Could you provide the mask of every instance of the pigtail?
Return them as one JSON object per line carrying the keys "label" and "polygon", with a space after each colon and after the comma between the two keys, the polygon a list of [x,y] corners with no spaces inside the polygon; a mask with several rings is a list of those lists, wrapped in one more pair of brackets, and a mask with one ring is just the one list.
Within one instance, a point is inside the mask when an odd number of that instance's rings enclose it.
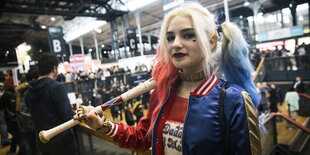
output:
{"label": "pigtail", "polygon": [[244,38],[240,29],[236,25],[226,22],[222,24],[223,37],[222,40],[222,50],[221,69],[224,74],[225,78],[227,82],[237,84],[246,90],[250,95],[252,99],[254,105],[257,107],[260,99],[253,81],[252,78],[253,68],[249,58],[249,54],[248,45]]}

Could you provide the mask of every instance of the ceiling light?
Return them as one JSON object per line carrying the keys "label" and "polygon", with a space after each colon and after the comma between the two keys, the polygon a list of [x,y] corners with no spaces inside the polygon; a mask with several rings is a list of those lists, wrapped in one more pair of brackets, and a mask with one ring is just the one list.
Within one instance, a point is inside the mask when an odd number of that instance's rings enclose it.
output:
{"label": "ceiling light", "polygon": [[92,49],[87,50],[90,52],[92,52]]}
{"label": "ceiling light", "polygon": [[247,1],[245,1],[244,4],[244,6],[248,6],[250,3]]}
{"label": "ceiling light", "polygon": [[46,29],[46,26],[44,25],[41,26],[42,29]]}
{"label": "ceiling light", "polygon": [[26,49],[25,47],[26,51],[28,51],[32,48],[31,47],[30,45],[26,45]]}
{"label": "ceiling light", "polygon": [[93,29],[98,33],[102,33],[102,29],[101,29],[97,27],[98,28]]}
{"label": "ceiling light", "polygon": [[50,19],[51,21],[55,21],[55,17],[51,17]]}
{"label": "ceiling light", "polygon": [[100,46],[103,48],[106,46],[103,44]]}

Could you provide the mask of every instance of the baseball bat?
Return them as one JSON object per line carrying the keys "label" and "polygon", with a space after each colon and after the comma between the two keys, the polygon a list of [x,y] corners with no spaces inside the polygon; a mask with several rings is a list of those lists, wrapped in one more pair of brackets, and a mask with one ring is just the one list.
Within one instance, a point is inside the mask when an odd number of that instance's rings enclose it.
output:
{"label": "baseball bat", "polygon": [[[96,107],[91,111],[90,110],[90,114],[99,113],[108,109],[112,106],[115,105],[125,102],[133,98],[143,94],[152,90],[156,88],[156,81],[152,78],[148,80],[131,89],[117,97],[112,99],[108,101],[103,104]],[[44,130],[40,131],[39,136],[40,141],[44,143],[46,143],[52,138],[62,132],[80,123],[80,122],[81,121],[72,119],[68,121],[48,130]]]}

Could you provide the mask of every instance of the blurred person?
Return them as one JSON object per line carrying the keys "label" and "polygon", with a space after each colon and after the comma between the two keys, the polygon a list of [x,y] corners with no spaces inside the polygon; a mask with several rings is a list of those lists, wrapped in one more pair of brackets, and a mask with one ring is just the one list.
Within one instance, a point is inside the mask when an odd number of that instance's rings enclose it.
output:
{"label": "blurred person", "polygon": [[34,130],[33,124],[29,108],[26,106],[25,101],[25,92],[27,91],[29,84],[29,82],[36,80],[38,77],[38,71],[36,67],[33,67],[27,72],[26,77],[26,81],[22,82],[20,85],[15,88],[15,91],[17,95],[16,99],[17,113],[17,121],[18,125],[21,130],[22,133],[25,137],[27,141],[29,150],[29,154],[35,155],[40,154],[40,152],[37,145],[36,138],[36,134]]}
{"label": "blurred person", "polygon": [[[34,126],[36,136],[38,136],[40,131],[50,129],[63,123],[71,119],[74,114],[71,107],[65,88],[63,84],[55,80],[57,76],[58,71],[57,70],[59,62],[58,58],[54,55],[50,53],[42,53],[38,59],[38,69],[39,75],[38,80],[30,82],[29,85],[28,90],[25,95],[25,102],[27,106],[30,110]],[[37,140],[40,149],[44,155],[75,155],[79,154],[77,142],[74,136],[73,130],[67,130],[56,136],[47,143],[43,143],[39,140]]]}
{"label": "blurred person", "polygon": [[[11,144],[11,140],[7,137],[9,136],[7,130],[7,128],[4,117],[4,109],[2,110],[0,110],[0,129],[1,143],[2,147],[4,147]],[[4,84],[3,82],[5,78],[5,74],[1,71],[0,72],[0,98],[3,95],[4,91]]]}
{"label": "blurred person", "polygon": [[269,97],[269,108],[270,112],[276,112],[280,111],[278,109],[278,105],[282,105],[283,99],[281,90],[274,84],[272,84],[270,85],[269,94],[270,94]]}
{"label": "blurred person", "polygon": [[289,55],[290,51],[285,48],[283,48],[282,57],[286,57],[284,58],[283,59],[283,63],[284,71],[291,70],[293,70],[293,62],[292,64],[293,59],[287,56],[291,56]]}
{"label": "blurred person", "polygon": [[12,75],[7,75],[5,78],[4,83],[4,87],[5,91],[0,100],[0,110],[4,109],[4,116],[8,131],[8,132],[12,134],[12,139],[9,152],[7,152],[8,155],[10,154],[14,154],[17,150],[17,145],[19,146],[19,150],[18,154],[24,155],[28,155],[27,142],[23,136],[19,127],[18,127],[16,115],[16,94],[14,90],[14,85]]}
{"label": "blurred person", "polygon": [[[106,134],[112,137],[121,147],[132,148],[139,151],[143,151],[152,147],[153,155],[172,154],[194,154],[198,155],[213,154],[261,154],[257,115],[254,107],[258,105],[259,98],[251,77],[252,67],[248,57],[248,46],[239,28],[231,23],[225,21],[222,15],[218,17],[215,24],[213,15],[204,7],[196,3],[186,3],[170,12],[164,19],[161,31],[159,47],[157,53],[157,61],[152,71],[153,77],[157,82],[157,87],[151,95],[149,108],[147,116],[140,119],[138,126],[134,127],[123,124],[115,124],[98,115],[88,113],[95,107],[80,107],[77,111],[85,114],[74,117],[86,123],[100,134]],[[216,77],[218,69],[224,74],[227,82]],[[230,133],[226,137],[226,131]],[[219,39],[221,43],[217,44]]]}
{"label": "blurred person", "polygon": [[150,93],[148,92],[144,94],[143,94],[141,98],[143,107],[144,109],[148,109],[148,105],[149,101],[148,103],[150,97]]}
{"label": "blurred person", "polygon": [[133,117],[133,113],[132,115],[131,109],[131,107],[132,109],[131,104],[123,103],[127,105],[125,105],[125,111],[124,109],[125,113],[125,116],[126,124],[130,126],[136,125],[135,124],[136,121]]}
{"label": "blurred person", "polygon": [[88,75],[89,79],[95,79],[96,76],[94,72],[90,72]]}
{"label": "blurred person", "polygon": [[298,75],[295,79],[295,80],[292,85],[293,88],[299,93],[304,93],[305,91],[305,86],[304,82],[303,82],[301,77],[299,76]]}
{"label": "blurred person", "polygon": [[298,50],[299,68],[297,69],[304,69],[305,65],[306,67],[307,61],[306,63],[307,57],[303,56],[307,53],[306,48],[306,44],[304,42],[298,47],[297,51]]}
{"label": "blurred person", "polygon": [[130,68],[127,66],[126,67],[125,72],[126,74],[130,74],[131,72]]}
{"label": "blurred person", "polygon": [[280,50],[281,46],[276,46],[275,49],[271,54],[272,57],[275,57],[275,59],[270,60],[273,61],[274,66],[272,66],[274,70],[279,70],[281,66],[281,59],[278,57],[282,56],[282,52],[281,48]]}
{"label": "blurred person", "polygon": [[290,88],[286,94],[285,95],[285,100],[287,103],[287,109],[289,114],[293,113],[293,120],[296,120],[297,113],[299,109],[299,99],[300,99],[298,94],[295,90],[294,88]]}
{"label": "blurred person", "polygon": [[73,81],[72,78],[72,74],[69,72],[68,71],[65,75],[65,82],[69,82]]}
{"label": "blurred person", "polygon": [[137,100],[134,105],[132,109],[133,113],[136,117],[136,118],[137,124],[144,115],[143,112],[143,106],[141,100],[142,99],[138,100]]}
{"label": "blurred person", "polygon": [[64,74],[62,73],[61,73],[57,75],[56,80],[56,81],[61,82],[66,82],[66,79]]}
{"label": "blurred person", "polygon": [[7,126],[4,119],[4,111],[2,110],[0,110],[0,129],[1,143],[2,147],[4,147],[11,144],[11,139],[10,141],[9,136],[7,130]]}
{"label": "blurred person", "polygon": [[260,85],[259,89],[260,89],[259,93],[260,91],[260,96],[261,98],[260,103],[261,109],[258,110],[262,113],[264,113],[268,111],[268,99],[270,95],[269,93],[269,89],[270,89],[267,83],[268,82],[264,82]]}

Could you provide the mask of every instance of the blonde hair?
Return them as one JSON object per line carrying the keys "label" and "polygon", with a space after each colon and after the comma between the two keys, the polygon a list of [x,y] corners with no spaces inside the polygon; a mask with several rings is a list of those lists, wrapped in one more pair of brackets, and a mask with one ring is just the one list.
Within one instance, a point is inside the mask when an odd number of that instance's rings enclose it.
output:
{"label": "blonde hair", "polygon": [[[208,77],[210,73],[222,76],[228,82],[237,84],[246,90],[251,96],[255,105],[258,105],[259,101],[259,97],[257,94],[256,88],[252,80],[251,74],[253,73],[252,65],[249,59],[249,55],[248,44],[244,38],[241,30],[234,24],[229,22],[225,22],[221,25],[223,33],[220,48],[217,47],[219,35],[218,36],[217,26],[214,20],[214,16],[205,8],[198,3],[192,2],[182,4],[184,5],[171,11],[164,19],[161,30],[159,48],[157,56],[157,62],[159,62],[162,69],[166,69],[168,71],[161,73],[169,75],[162,75],[161,78],[175,78],[177,69],[173,66],[168,54],[168,43],[166,34],[169,26],[173,18],[177,16],[187,17],[191,20],[196,36],[198,44],[204,57],[203,63],[204,71]],[[159,84],[165,84],[163,81],[163,83],[159,82]],[[211,45],[211,41],[213,41],[212,47]],[[167,66],[169,67],[162,67]]]}
{"label": "blonde hair", "polygon": [[216,53],[216,46],[212,50],[211,47],[210,42],[211,38],[213,38],[215,42],[215,46],[218,39],[218,37],[216,25],[214,21],[214,17],[208,10],[197,3],[189,2],[184,4],[180,7],[173,10],[166,16],[163,22],[160,35],[160,51],[163,53],[164,61],[168,64],[170,60],[168,55],[166,33],[171,22],[174,17],[179,16],[186,17],[190,18],[191,21],[196,35],[199,47],[200,47],[205,59],[204,60],[204,65],[203,65],[206,75],[210,74],[211,70],[211,66],[214,66],[214,64],[210,64],[211,62],[214,63],[214,61],[211,61],[212,56],[211,55],[215,53]]}

